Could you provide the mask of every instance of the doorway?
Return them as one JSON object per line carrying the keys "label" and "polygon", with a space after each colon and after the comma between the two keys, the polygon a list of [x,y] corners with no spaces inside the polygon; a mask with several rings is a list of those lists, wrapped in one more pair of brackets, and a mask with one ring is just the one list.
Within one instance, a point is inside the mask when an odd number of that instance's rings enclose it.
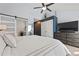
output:
{"label": "doorway", "polygon": [[34,35],[38,35],[41,36],[41,22],[39,21],[37,22],[35,22],[34,25]]}

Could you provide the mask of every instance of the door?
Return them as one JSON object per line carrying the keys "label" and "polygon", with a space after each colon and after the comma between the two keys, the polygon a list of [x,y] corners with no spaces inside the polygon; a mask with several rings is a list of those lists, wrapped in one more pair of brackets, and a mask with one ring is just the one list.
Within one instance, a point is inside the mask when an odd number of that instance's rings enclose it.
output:
{"label": "door", "polygon": [[27,22],[25,19],[17,18],[16,19],[16,32],[17,34],[15,35],[20,36],[25,36],[27,32],[27,24],[26,26]]}
{"label": "door", "polygon": [[41,22],[35,22],[34,25],[34,35],[38,35],[41,36]]}
{"label": "door", "polygon": [[41,23],[41,35],[44,36],[49,37],[53,37],[53,20],[47,20],[49,21],[45,21]]}

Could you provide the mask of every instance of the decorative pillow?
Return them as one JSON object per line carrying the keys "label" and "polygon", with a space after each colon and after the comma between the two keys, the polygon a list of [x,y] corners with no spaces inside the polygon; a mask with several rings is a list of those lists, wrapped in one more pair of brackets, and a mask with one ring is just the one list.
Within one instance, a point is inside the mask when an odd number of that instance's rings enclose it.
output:
{"label": "decorative pillow", "polygon": [[3,35],[5,43],[12,48],[15,48],[16,46],[16,41],[14,36],[10,34],[4,34],[4,37]]}
{"label": "decorative pillow", "polygon": [[6,46],[6,45],[2,37],[0,35],[0,57],[3,53],[4,49]]}

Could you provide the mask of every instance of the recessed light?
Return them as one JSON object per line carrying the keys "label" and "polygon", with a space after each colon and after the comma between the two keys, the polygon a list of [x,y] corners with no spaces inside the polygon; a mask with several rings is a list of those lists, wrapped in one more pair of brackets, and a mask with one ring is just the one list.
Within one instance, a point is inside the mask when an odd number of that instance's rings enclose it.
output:
{"label": "recessed light", "polygon": [[38,21],[37,23],[40,24],[42,22]]}

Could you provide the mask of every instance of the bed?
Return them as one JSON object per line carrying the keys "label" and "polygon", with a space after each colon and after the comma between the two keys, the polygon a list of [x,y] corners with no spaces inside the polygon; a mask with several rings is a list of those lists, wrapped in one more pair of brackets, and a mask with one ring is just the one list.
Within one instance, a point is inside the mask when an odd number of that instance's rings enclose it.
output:
{"label": "bed", "polygon": [[5,46],[1,55],[4,56],[70,56],[71,54],[67,48],[66,49],[65,45],[58,40],[52,38],[40,36],[34,35],[30,35],[32,36],[25,36],[19,37],[15,37],[16,41],[16,47],[13,48],[7,45]]}

